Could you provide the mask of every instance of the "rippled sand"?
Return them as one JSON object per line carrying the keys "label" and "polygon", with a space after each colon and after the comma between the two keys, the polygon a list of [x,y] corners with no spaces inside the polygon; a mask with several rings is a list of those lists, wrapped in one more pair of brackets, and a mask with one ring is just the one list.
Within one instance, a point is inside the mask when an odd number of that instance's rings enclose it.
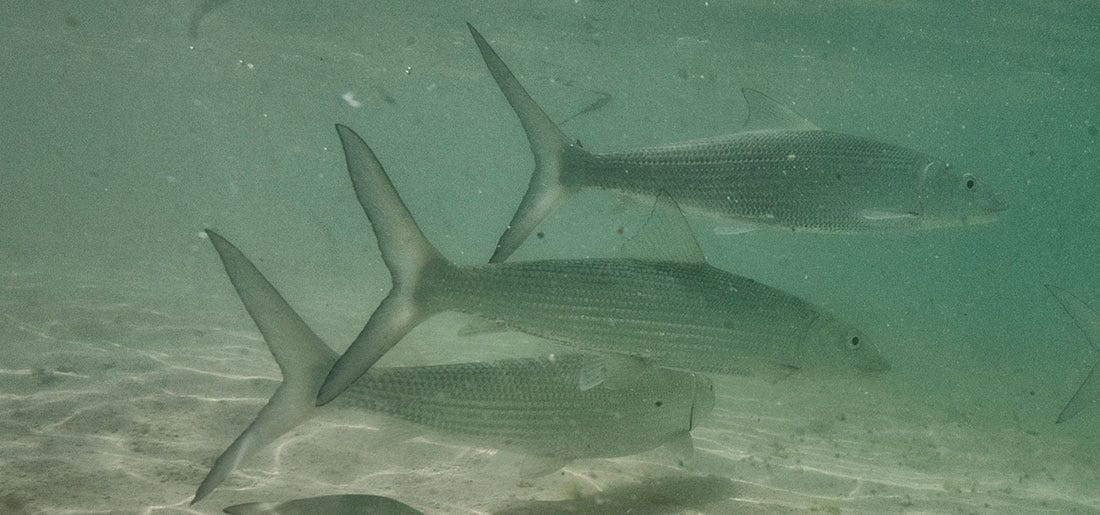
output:
{"label": "rippled sand", "polygon": [[215,457],[246,426],[274,388],[278,370],[235,299],[200,295],[168,295],[146,285],[128,288],[30,274],[5,276],[0,324],[4,365],[0,376],[0,470],[4,470],[0,511],[212,513],[234,503],[345,493],[388,495],[428,512],[451,513],[588,511],[687,512],[724,513],[732,510],[850,512],[1056,512],[1100,510],[1100,495],[1087,486],[1096,479],[1095,451],[1049,427],[1039,431],[1013,427],[989,427],[962,412],[943,412],[888,390],[889,378],[837,380],[793,376],[776,380],[717,377],[718,401],[713,418],[695,431],[696,457],[688,469],[678,467],[672,455],[660,449],[637,457],[575,462],[560,472],[532,480],[517,479],[525,463],[522,456],[449,444],[444,436],[389,432],[386,419],[344,410],[307,423],[247,463],[209,498],[191,509],[187,502]]}

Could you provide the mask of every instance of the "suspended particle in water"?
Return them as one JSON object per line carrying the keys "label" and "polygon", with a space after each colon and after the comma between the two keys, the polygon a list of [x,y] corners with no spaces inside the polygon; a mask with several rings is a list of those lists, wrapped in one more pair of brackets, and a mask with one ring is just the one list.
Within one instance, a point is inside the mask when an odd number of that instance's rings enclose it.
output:
{"label": "suspended particle in water", "polygon": [[341,97],[349,106],[354,108],[358,108],[362,107],[362,103],[355,98],[352,92],[349,91],[342,94]]}

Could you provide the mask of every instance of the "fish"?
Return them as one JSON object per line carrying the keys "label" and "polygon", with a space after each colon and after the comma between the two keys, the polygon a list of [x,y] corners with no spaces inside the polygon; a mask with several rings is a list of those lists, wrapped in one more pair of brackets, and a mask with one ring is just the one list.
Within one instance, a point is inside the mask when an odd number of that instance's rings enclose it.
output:
{"label": "fish", "polygon": [[[1048,289],[1084,336],[1086,340],[1094,351],[1100,351],[1100,314],[1077,296],[1061,288],[1051,285],[1047,285]],[[1056,420],[1056,424],[1060,424],[1069,420],[1077,415],[1087,407],[1100,401],[1100,361],[1096,361],[1083,382],[1059,414]]]}
{"label": "fish", "polygon": [[890,368],[871,340],[847,322],[794,295],[707,264],[683,216],[672,206],[665,210],[680,216],[656,216],[667,223],[654,225],[667,229],[654,240],[655,258],[633,257],[546,260],[460,265],[448,261],[423,234],[372,150],[354,130],[337,124],[353,188],[375,234],[382,257],[391,274],[392,287],[353,342],[333,366],[319,392],[318,404],[326,404],[353,383],[413,328],[436,313],[453,310],[484,319],[500,327],[555,341],[583,351],[615,354],[640,359],[651,365],[698,372],[739,373],[779,369],[859,370],[876,373]]}
{"label": "fish", "polygon": [[[647,479],[639,483],[617,484],[595,494],[558,501],[522,501],[492,512],[496,515],[643,513],[681,513],[685,511],[706,511],[713,508],[713,504],[736,496],[735,481],[720,476],[670,476]],[[273,502],[240,504],[224,508],[226,513],[242,515],[366,515],[370,514],[415,515],[421,512],[399,501],[387,497],[363,494],[340,494],[298,499],[277,503]]]}
{"label": "fish", "polygon": [[238,515],[312,515],[316,514],[335,515],[422,515],[422,512],[404,503],[388,497],[364,494],[339,494],[297,499],[283,502],[256,502],[239,504],[227,507],[222,511],[226,513]]}
{"label": "fish", "polygon": [[706,476],[672,476],[648,478],[638,483],[615,484],[594,494],[553,501],[540,500],[522,501],[493,512],[496,515],[554,515],[569,514],[575,515],[616,513],[621,514],[650,514],[715,513],[730,512],[729,508],[717,510],[715,504],[742,495],[734,481],[725,477],[710,475]]}
{"label": "fish", "polygon": [[498,242],[490,262],[502,262],[514,253],[534,229],[573,193],[586,187],[613,191],[632,197],[653,197],[664,191],[687,211],[718,220],[717,234],[732,234],[768,228],[825,233],[864,233],[972,225],[992,222],[1009,206],[985,181],[948,163],[909,148],[823,129],[755,89],[742,89],[750,113],[742,131],[722,136],[611,153],[592,153],[568,138],[531,97],[487,41],[472,25],[467,24],[486,66],[519,119],[534,157],[534,172],[518,208]]}
{"label": "fish", "polygon": [[440,432],[451,440],[473,446],[504,449],[530,456],[528,474],[549,473],[576,459],[627,456],[666,446],[686,462],[694,452],[690,432],[710,415],[715,399],[713,383],[706,375],[653,367],[625,358],[577,353],[428,366],[372,368],[331,403],[321,408],[314,405],[318,389],[337,356],[308,326],[247,257],[215,230],[205,231],[214,246],[239,297],[261,333],[282,372],[283,381],[255,419],[219,457],[196,491],[192,504],[206,497],[248,456],[323,410],[342,409],[379,413]]}

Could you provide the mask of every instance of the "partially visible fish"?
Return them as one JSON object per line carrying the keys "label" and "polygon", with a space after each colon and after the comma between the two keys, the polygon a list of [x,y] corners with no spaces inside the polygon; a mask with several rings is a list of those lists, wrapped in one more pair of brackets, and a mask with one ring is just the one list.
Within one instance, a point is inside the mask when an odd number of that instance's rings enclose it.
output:
{"label": "partially visible fish", "polygon": [[189,17],[187,31],[189,39],[193,40],[197,39],[200,25],[202,21],[207,15],[218,7],[228,2],[230,0],[202,0],[195,8]]}
{"label": "partially visible fish", "polygon": [[[1100,351],[1100,313],[1088,306],[1083,300],[1063,289],[1048,284],[1047,287],[1083,334],[1094,351]],[[1094,363],[1091,370],[1081,385],[1057,417],[1056,423],[1062,423],[1072,418],[1082,411],[1087,406],[1100,402],[1100,361]]]}
{"label": "partially visible fish", "polygon": [[[553,471],[573,459],[633,455],[668,443],[684,457],[691,456],[691,430],[709,414],[714,404],[713,385],[707,376],[646,366],[634,360],[598,355],[572,354],[561,356],[504,360],[482,363],[371,369],[329,406],[375,411],[432,428],[459,441],[483,447],[502,448],[542,458],[542,472]],[[252,423],[219,458],[197,491],[193,503],[208,495],[246,456],[318,413],[315,404],[317,390],[337,356],[313,332],[247,258],[229,242],[213,231],[207,231],[239,296],[264,337],[283,374],[283,381]]]}
{"label": "partially visible fish", "polygon": [[[736,494],[735,482],[727,478],[715,476],[673,476],[648,479],[640,483],[617,485],[588,496],[558,501],[520,501],[500,510],[492,511],[496,515],[587,514],[625,513],[638,514],[674,513],[705,511],[714,503],[727,499]],[[278,503],[273,502],[241,504],[224,508],[226,513],[242,515],[415,515],[421,512],[399,501],[385,497],[360,494],[343,494],[299,499]]]}
{"label": "partially visible fish", "polygon": [[568,139],[531,97],[480,33],[468,26],[487,67],[521,122],[534,156],[535,169],[525,195],[498,244],[490,262],[505,261],[549,214],[576,190],[591,187],[612,190],[635,196],[655,196],[665,191],[686,210],[715,217],[724,225],[718,232],[734,233],[769,227],[818,232],[848,233],[956,226],[991,222],[1008,206],[973,174],[961,172],[947,163],[903,147],[821,129],[755,90],[743,90],[751,115],[744,132],[707,139],[613,153],[590,153]]}
{"label": "partially visible fish", "polygon": [[871,341],[846,322],[793,295],[707,265],[682,216],[675,214],[681,230],[668,232],[661,242],[663,252],[683,251],[681,258],[569,259],[463,266],[448,262],[424,236],[371,149],[350,128],[337,125],[357,199],[370,220],[393,286],[357,337],[332,368],[318,396],[319,405],[328,402],[353,383],[414,327],[438,312],[457,311],[482,317],[503,327],[550,339],[584,350],[642,358],[650,364],[700,372],[732,373],[806,368],[845,373],[856,370],[876,372],[889,368]]}
{"label": "partially visible fish", "polygon": [[689,431],[708,415],[714,403],[713,384],[705,375],[652,367],[610,356],[571,354],[554,356],[447,365],[372,369],[335,400],[333,404],[378,412],[464,436],[468,442],[566,462],[582,458],[603,458],[638,454],[674,440],[690,441]]}
{"label": "partially visible fish", "polygon": [[503,509],[494,511],[494,515],[560,515],[645,514],[724,513],[715,509],[714,504],[743,494],[732,479],[716,476],[667,476],[647,479],[640,483],[616,484],[593,494],[564,500],[552,501],[539,500],[521,501]]}
{"label": "partially visible fish", "polygon": [[362,494],[341,494],[298,499],[282,502],[257,502],[234,505],[224,508],[225,513],[241,515],[422,515],[422,512],[411,507],[404,503],[387,497]]}

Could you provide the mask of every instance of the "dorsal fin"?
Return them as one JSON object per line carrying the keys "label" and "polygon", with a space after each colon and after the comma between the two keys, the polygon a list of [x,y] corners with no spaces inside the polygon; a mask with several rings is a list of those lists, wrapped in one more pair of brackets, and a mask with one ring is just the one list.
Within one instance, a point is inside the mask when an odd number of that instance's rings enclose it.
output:
{"label": "dorsal fin", "polygon": [[777,129],[790,130],[821,130],[816,125],[784,105],[756,90],[743,87],[742,92],[747,104],[748,112],[744,126],[744,130],[748,131],[755,130]]}
{"label": "dorsal fin", "polygon": [[706,259],[695,237],[691,228],[675,200],[663,190],[658,196],[649,217],[638,233],[625,241],[619,250],[618,257],[626,258],[685,262],[692,263],[705,263]]}

